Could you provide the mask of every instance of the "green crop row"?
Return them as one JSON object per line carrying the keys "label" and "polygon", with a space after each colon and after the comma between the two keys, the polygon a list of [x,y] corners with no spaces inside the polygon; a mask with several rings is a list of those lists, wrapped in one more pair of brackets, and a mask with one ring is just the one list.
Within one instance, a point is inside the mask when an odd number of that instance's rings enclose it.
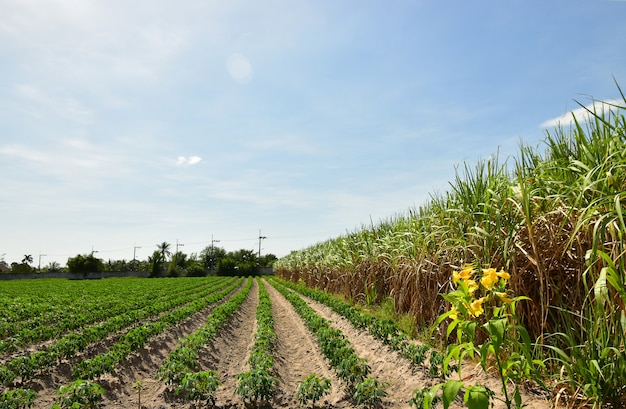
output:
{"label": "green crop row", "polygon": [[309,330],[314,335],[323,354],[329,361],[338,378],[346,383],[351,391],[352,397],[356,402],[371,405],[379,402],[386,394],[384,390],[388,384],[367,376],[372,372],[366,359],[359,357],[341,331],[332,327],[329,321],[321,317],[297,294],[293,292],[273,278],[271,283],[293,306],[295,310],[302,319]]}
{"label": "green crop row", "polygon": [[154,321],[135,328],[130,331],[121,337],[119,341],[115,344],[105,353],[98,355],[91,359],[84,360],[75,365],[72,374],[72,379],[86,379],[90,380],[95,379],[106,373],[113,373],[116,365],[121,362],[131,353],[143,347],[149,339],[165,330],[180,321],[207,307],[220,301],[240,285],[240,280],[220,291],[203,297],[196,298],[185,306],[164,314]]}
{"label": "green crop row", "polygon": [[96,342],[113,333],[151,316],[179,307],[202,295],[208,294],[224,286],[224,280],[219,280],[208,286],[204,287],[202,292],[196,291],[192,293],[185,291],[185,295],[174,298],[170,295],[170,299],[158,302],[139,310],[128,309],[125,313],[113,317],[99,325],[86,328],[81,331],[69,334],[41,350],[28,355],[20,356],[9,361],[4,365],[0,366],[0,384],[10,385],[16,377],[21,378],[21,383],[55,365],[62,359],[72,357],[76,352],[81,351],[89,344]]}
{"label": "green crop row", "polygon": [[[171,352],[169,356],[159,368],[158,375],[161,380],[165,381],[166,385],[174,387],[180,387],[183,381],[186,376],[193,373],[198,367],[197,359],[199,350],[207,344],[210,343],[219,330],[246,299],[252,286],[252,280],[248,279],[246,284],[243,289],[233,296],[226,302],[216,307],[211,313],[203,327],[189,335],[179,340],[179,346]],[[239,284],[243,281],[243,277],[236,282]]]}
{"label": "green crop row", "polygon": [[[69,331],[73,331],[131,310],[139,310],[161,299],[171,299],[171,291],[161,285],[142,287],[134,287],[134,294],[125,294],[131,297],[124,297],[125,302],[120,302],[122,295],[118,293],[95,296],[87,296],[80,291],[73,292],[69,289],[59,294],[55,291],[53,286],[50,292],[59,297],[54,302],[46,300],[37,302],[28,298],[25,304],[19,297],[11,300],[3,300],[3,306],[14,313],[18,310],[24,314],[21,320],[10,313],[0,319],[0,353],[10,353],[26,347],[30,344],[60,337]],[[186,286],[177,286],[179,294],[195,291],[197,287],[205,286],[211,283],[205,281],[204,283],[180,282]],[[114,283],[113,288],[118,288]]]}
{"label": "green crop row", "polygon": [[272,353],[273,348],[276,337],[274,329],[274,323],[269,295],[263,283],[257,278],[259,290],[259,302],[256,313],[257,327],[255,334],[255,341],[248,359],[249,371],[237,375],[238,384],[235,392],[240,395],[246,404],[249,403],[256,405],[259,400],[265,401],[274,396],[278,380],[272,374],[274,359]]}

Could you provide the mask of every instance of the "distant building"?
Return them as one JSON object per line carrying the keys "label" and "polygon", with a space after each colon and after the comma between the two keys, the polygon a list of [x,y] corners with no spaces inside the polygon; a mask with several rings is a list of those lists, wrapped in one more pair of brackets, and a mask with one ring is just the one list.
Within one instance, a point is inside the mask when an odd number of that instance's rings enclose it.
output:
{"label": "distant building", "polygon": [[0,273],[10,272],[10,267],[8,265],[5,261],[0,261]]}

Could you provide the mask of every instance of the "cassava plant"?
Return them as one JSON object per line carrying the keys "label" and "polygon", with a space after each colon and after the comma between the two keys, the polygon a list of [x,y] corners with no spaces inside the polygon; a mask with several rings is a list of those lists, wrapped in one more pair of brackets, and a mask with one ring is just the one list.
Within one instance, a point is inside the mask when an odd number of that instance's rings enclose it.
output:
{"label": "cassava plant", "polygon": [[60,387],[57,393],[59,397],[57,401],[52,407],[52,409],[64,409],[87,408],[95,408],[102,401],[102,396],[105,392],[104,388],[98,384],[91,381],[77,380],[70,384]]}
{"label": "cassava plant", "polygon": [[310,400],[314,408],[317,402],[330,392],[331,384],[330,379],[318,375],[314,373],[307,376],[303,381],[299,383],[297,391],[297,399],[302,405],[306,405]]}
{"label": "cassava plant", "polygon": [[200,408],[201,403],[204,402],[208,405],[215,406],[216,399],[215,392],[220,384],[216,371],[201,371],[186,374],[180,383],[179,387],[175,391],[175,395],[181,395],[186,399],[197,402],[196,403],[197,408]]}

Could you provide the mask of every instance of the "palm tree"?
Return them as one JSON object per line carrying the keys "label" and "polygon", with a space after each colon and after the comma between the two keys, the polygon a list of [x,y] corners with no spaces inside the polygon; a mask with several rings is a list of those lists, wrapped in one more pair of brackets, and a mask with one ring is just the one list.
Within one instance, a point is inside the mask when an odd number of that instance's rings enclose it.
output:
{"label": "palm tree", "polygon": [[154,251],[152,256],[149,256],[147,261],[149,266],[150,272],[150,277],[155,277],[159,276],[161,272],[162,266],[164,260],[161,252],[157,250]]}
{"label": "palm tree", "polygon": [[170,248],[171,245],[170,244],[166,242],[163,242],[157,245],[158,250],[160,251],[162,258],[165,261],[167,257],[167,256],[171,255]]}
{"label": "palm tree", "polygon": [[23,257],[22,262],[24,264],[29,264],[33,262],[33,256],[31,255],[24,255],[24,259]]}

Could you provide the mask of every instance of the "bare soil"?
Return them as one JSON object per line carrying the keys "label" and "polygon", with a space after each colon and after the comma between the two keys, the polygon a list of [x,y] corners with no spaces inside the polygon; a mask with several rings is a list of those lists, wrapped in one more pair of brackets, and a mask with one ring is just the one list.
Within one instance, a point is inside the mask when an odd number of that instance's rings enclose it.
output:
{"label": "bare soil", "polygon": [[[275,374],[278,380],[278,390],[274,399],[262,407],[269,408],[295,408],[302,407],[296,400],[297,385],[308,375],[314,373],[330,379],[332,383],[330,394],[321,402],[316,403],[318,408],[339,409],[358,407],[348,396],[346,387],[335,375],[320,351],[314,337],[307,329],[289,302],[268,283],[263,281],[270,296],[277,340],[274,350]],[[193,404],[184,401],[173,395],[157,377],[157,370],[178,343],[178,339],[198,330],[205,323],[212,307],[193,316],[151,341],[148,346],[133,354],[121,365],[114,376],[106,376],[98,382],[108,390],[101,408],[144,409],[194,408]],[[414,389],[432,385],[436,381],[425,374],[425,369],[413,367],[406,359],[371,336],[368,332],[356,329],[345,319],[320,303],[304,298],[322,317],[329,319],[335,327],[342,331],[360,357],[366,358],[372,369],[371,376],[389,384],[382,406],[387,409],[408,408]],[[246,361],[253,343],[256,326],[256,309],[258,305],[258,286],[255,282],[246,300],[217,335],[211,344],[200,351],[200,365],[203,370],[217,370],[221,384],[216,394],[218,408],[245,408],[240,398],[235,392],[237,375],[247,369]],[[40,396],[36,408],[50,408],[55,401],[57,388],[70,382],[69,364],[54,369],[51,373],[27,386],[36,389]],[[494,390],[499,390],[499,385],[495,380],[470,365],[462,376],[489,386]],[[547,400],[530,393],[524,396],[529,408],[545,409],[553,407]],[[141,407],[136,385],[141,384]],[[496,408],[504,407],[496,403]]]}

